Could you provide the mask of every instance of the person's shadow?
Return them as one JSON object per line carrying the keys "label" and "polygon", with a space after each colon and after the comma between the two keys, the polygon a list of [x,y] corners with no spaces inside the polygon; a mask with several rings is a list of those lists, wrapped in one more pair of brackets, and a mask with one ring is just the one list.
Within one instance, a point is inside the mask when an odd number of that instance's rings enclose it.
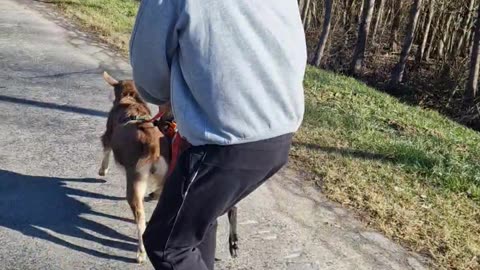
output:
{"label": "person's shadow", "polygon": [[[114,216],[93,211],[88,205],[75,199],[71,195],[91,198],[113,200],[124,200],[124,198],[114,197],[75,189],[67,187],[66,182],[103,183],[105,180],[91,179],[66,179],[24,175],[0,169],[0,226],[15,230],[25,235],[43,239],[68,248],[102,258],[113,259],[132,263],[134,259],[108,254],[72,243],[48,233],[50,231],[63,235],[96,242],[108,247],[130,251],[136,251],[135,239],[124,235],[104,225],[82,217],[85,214],[101,216],[131,222],[130,220],[125,219]],[[111,239],[99,237],[86,233],[86,229]]]}

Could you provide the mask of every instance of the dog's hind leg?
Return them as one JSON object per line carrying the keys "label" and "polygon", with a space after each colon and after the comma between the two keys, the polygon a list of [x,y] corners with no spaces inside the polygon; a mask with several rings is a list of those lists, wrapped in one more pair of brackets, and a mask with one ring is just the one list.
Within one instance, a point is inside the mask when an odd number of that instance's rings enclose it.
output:
{"label": "dog's hind leg", "polygon": [[104,176],[108,173],[110,161],[111,152],[112,152],[111,148],[104,148],[103,157],[102,164],[101,162],[101,167],[98,173],[100,176]]}
{"label": "dog's hind leg", "polygon": [[129,204],[131,208],[137,225],[138,241],[137,262],[142,263],[145,261],[147,256],[142,237],[144,232],[146,228],[146,221],[144,207],[144,197],[147,189],[148,177],[148,173],[143,172],[139,172],[134,169],[127,169],[127,199]]}
{"label": "dog's hind leg", "polygon": [[160,198],[166,180],[166,176],[168,169],[168,164],[165,160],[165,158],[161,157],[154,165],[151,170],[149,185],[153,190],[146,198],[146,201],[150,201],[157,200]]}
{"label": "dog's hind leg", "polygon": [[[161,185],[157,184],[155,187],[155,189],[144,199],[148,202],[154,201],[155,200],[159,200],[160,197],[162,193],[163,189],[163,184]],[[154,178],[155,180],[153,181],[159,181],[155,178]],[[162,181],[164,180],[159,180]]]}
{"label": "dog's hind leg", "polygon": [[228,217],[230,230],[229,235],[229,250],[232,257],[237,257],[238,245],[237,221],[237,210],[238,210],[236,206],[233,206],[228,212]]}

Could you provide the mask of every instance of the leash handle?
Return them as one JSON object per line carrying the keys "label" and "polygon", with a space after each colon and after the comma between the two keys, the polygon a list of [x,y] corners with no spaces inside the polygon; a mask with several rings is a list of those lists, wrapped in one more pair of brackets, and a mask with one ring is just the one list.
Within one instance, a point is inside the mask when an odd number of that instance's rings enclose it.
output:
{"label": "leash handle", "polygon": [[[167,123],[167,126],[165,130],[159,129],[169,138],[171,138],[171,160],[168,169],[167,174],[168,178],[172,173],[175,168],[178,159],[181,153],[187,148],[189,144],[178,132],[176,123],[173,121]],[[165,115],[165,111],[159,111],[154,117],[146,122],[151,123],[159,120]]]}

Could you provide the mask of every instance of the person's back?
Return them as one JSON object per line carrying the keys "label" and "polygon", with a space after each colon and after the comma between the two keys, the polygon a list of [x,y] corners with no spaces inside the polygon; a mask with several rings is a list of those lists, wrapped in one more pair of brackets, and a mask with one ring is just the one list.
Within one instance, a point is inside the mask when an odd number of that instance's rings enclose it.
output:
{"label": "person's back", "polygon": [[[216,220],[271,177],[287,163],[293,135],[300,126],[304,111],[303,80],[306,64],[306,48],[304,34],[296,0],[142,0],[131,42],[131,60],[135,83],[143,98],[160,106],[170,101],[181,137],[193,145],[182,153],[172,173],[166,181],[161,197],[143,236],[146,252],[154,267],[159,270],[214,270],[216,238]],[[139,257],[145,256],[145,250],[139,250]]]}
{"label": "person's back", "polygon": [[[132,65],[134,66],[134,78],[139,89],[148,101],[158,104],[171,101],[180,132],[184,136],[194,145],[211,144],[219,144],[226,145],[256,141],[271,138],[297,130],[303,117],[303,89],[302,82],[305,69],[306,57],[305,39],[296,0],[161,0],[159,1],[143,1],[131,46]],[[151,79],[154,73],[157,79]]]}

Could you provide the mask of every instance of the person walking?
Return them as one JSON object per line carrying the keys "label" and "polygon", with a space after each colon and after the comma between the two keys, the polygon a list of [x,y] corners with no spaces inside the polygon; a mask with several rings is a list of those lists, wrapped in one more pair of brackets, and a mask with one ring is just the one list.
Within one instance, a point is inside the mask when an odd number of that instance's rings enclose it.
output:
{"label": "person walking", "polygon": [[139,9],[130,43],[130,57],[134,80],[139,92],[146,101],[158,105],[170,103],[180,134],[191,146],[181,154],[174,170],[166,182],[164,189],[143,236],[147,254],[155,269],[196,270],[214,270],[217,219],[279,171],[287,162],[293,136],[302,123],[304,111],[303,82],[307,58],[305,36],[296,0],[142,0]]}

